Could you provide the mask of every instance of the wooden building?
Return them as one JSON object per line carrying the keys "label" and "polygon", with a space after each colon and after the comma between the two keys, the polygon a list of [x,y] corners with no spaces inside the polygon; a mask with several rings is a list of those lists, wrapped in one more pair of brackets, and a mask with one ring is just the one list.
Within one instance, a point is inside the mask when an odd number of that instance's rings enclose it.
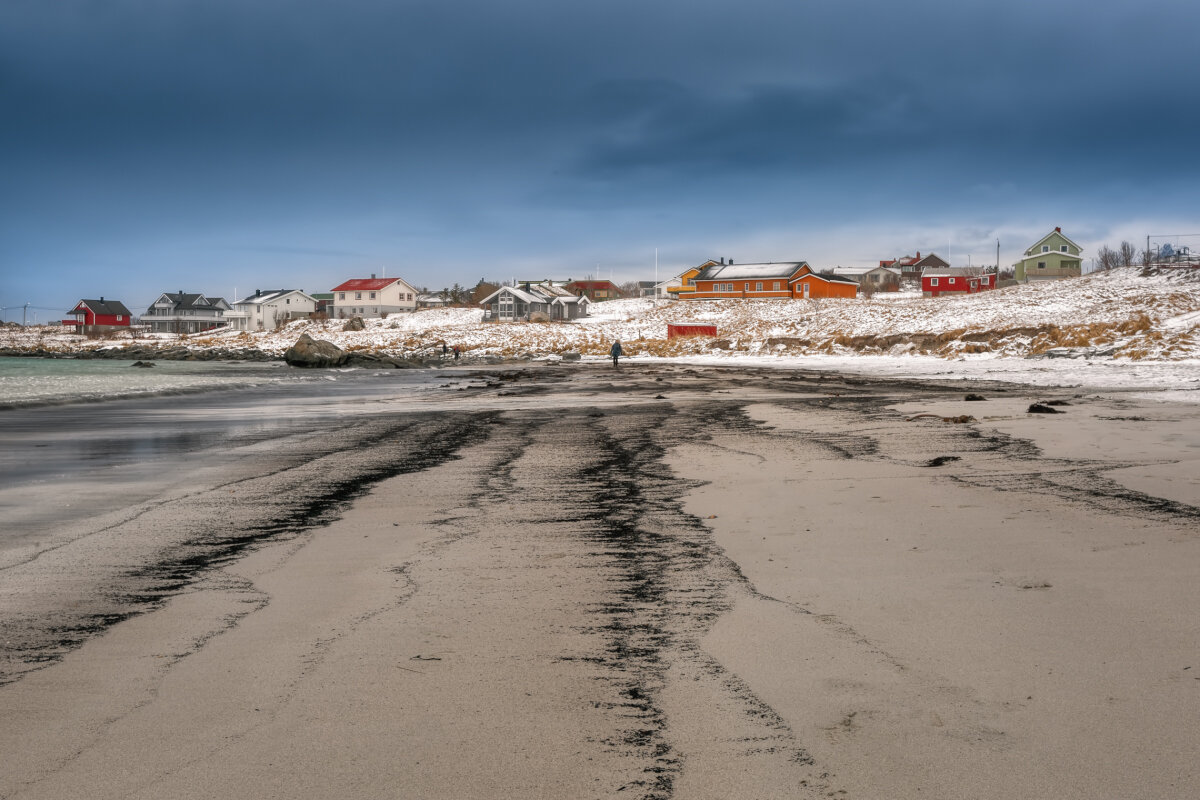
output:
{"label": "wooden building", "polygon": [[106,300],[102,297],[97,300],[91,299],[81,299],[74,308],[67,313],[71,317],[62,321],[63,326],[74,326],[77,334],[100,333],[128,328],[131,324],[131,314],[121,301]]}

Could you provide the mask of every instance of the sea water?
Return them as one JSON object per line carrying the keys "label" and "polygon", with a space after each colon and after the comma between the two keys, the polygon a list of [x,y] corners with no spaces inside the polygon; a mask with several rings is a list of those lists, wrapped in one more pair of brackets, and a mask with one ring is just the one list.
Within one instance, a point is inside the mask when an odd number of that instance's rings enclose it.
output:
{"label": "sea water", "polygon": [[60,359],[0,357],[0,408],[8,408],[81,402],[91,402],[158,395],[186,394],[221,389],[245,388],[283,382],[314,380],[317,376],[290,368],[281,362],[211,362],[155,361],[153,367],[134,367],[131,360]]}

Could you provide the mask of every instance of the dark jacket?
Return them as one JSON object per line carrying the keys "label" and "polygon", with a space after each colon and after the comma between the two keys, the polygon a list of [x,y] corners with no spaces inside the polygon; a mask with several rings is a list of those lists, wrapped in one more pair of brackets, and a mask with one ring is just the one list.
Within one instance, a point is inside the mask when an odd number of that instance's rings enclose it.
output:
{"label": "dark jacket", "polygon": [[621,345],[619,341],[613,343],[610,351],[610,355],[615,358],[622,354],[622,349]]}

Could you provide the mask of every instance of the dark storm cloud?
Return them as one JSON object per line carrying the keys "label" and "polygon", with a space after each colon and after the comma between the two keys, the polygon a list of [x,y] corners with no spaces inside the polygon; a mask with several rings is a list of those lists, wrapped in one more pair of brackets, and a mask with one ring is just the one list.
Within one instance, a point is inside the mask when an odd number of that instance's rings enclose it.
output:
{"label": "dark storm cloud", "polygon": [[[0,165],[7,179],[0,194],[0,256],[77,258],[99,240],[132,252],[149,235],[271,248],[354,253],[377,259],[400,253],[468,259],[489,250],[637,237],[628,209],[712,222],[701,210],[713,192],[740,189],[742,219],[776,223],[780,201],[815,197],[809,212],[831,218],[918,208],[927,214],[956,211],[954,197],[977,185],[1061,179],[1081,203],[1096,203],[1096,186],[1194,173],[1198,158],[1192,140],[1200,112],[1192,56],[1179,38],[1200,19],[1191,2],[932,2],[747,0],[743,2],[422,2],[266,0],[7,0],[0,8]],[[601,236],[595,214],[613,214]]]}

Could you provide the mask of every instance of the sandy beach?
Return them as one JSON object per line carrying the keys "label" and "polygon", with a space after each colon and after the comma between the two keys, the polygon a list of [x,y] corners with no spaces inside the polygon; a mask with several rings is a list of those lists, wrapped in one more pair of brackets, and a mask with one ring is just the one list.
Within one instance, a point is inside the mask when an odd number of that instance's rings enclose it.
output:
{"label": "sandy beach", "polygon": [[[1200,794],[1200,507],[1200,407],[1128,391],[854,377],[800,370],[633,363],[625,366],[538,364],[445,372],[445,383],[400,401],[381,393],[340,419],[265,434],[188,472],[130,478],[116,470],[90,489],[112,500],[99,515],[28,514],[29,535],[0,549],[0,632],[5,656],[0,693],[0,798],[101,798],[1190,798]],[[18,508],[23,488],[0,488],[0,506]],[[1027,414],[1033,401],[1058,401],[1057,414]]]}

